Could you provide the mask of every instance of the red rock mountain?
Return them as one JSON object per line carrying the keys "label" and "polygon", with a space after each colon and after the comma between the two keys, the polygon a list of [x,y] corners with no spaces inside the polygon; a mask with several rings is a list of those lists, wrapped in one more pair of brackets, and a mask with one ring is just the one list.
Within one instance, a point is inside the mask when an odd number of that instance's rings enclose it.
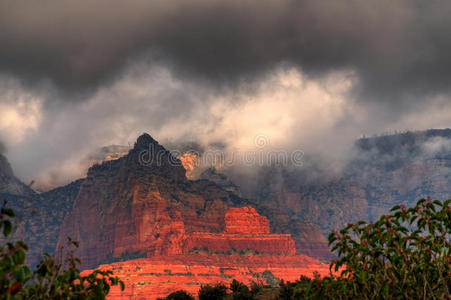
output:
{"label": "red rock mountain", "polygon": [[[149,251],[147,259],[130,260],[100,266],[101,269],[113,270],[115,275],[125,282],[126,289],[122,291],[114,287],[109,299],[126,299],[135,298],[152,299],[165,296],[176,290],[183,289],[195,295],[201,285],[221,282],[227,285],[234,279],[247,283],[254,281],[264,284],[274,285],[278,283],[280,279],[289,280],[297,280],[301,274],[312,277],[315,271],[323,276],[329,273],[328,264],[321,264],[318,260],[302,255],[296,255],[295,244],[290,234],[270,234],[269,222],[267,218],[258,214],[254,208],[247,206],[238,208],[230,208],[225,214],[225,230],[221,233],[199,232],[185,233],[184,238],[185,242],[183,249],[176,247],[173,252],[162,256]],[[184,223],[177,219],[178,232],[183,232]]]}
{"label": "red rock mountain", "polygon": [[[327,257],[329,254],[326,241],[318,227],[307,221],[293,220],[286,214],[276,209],[259,205],[223,189],[211,181],[205,180],[192,181],[187,179],[181,162],[149,135],[143,134],[126,156],[91,167],[81,186],[72,211],[65,219],[60,230],[56,254],[64,244],[68,235],[81,243],[77,253],[86,267],[94,267],[109,258],[118,258],[133,252],[147,257],[177,255],[191,250],[189,244],[194,245],[212,235],[216,241],[221,241],[217,251],[228,251],[227,247],[240,248],[243,242],[237,242],[238,236],[247,233],[241,231],[248,225],[253,234],[261,235],[261,239],[250,239],[251,233],[246,238],[247,248],[263,249],[268,252],[281,250],[268,248],[264,239],[278,240],[288,253],[293,253],[293,240],[297,252],[319,257]],[[244,209],[234,210],[229,208],[252,206]],[[280,235],[270,235],[269,231]],[[207,243],[211,247],[216,243]]]}

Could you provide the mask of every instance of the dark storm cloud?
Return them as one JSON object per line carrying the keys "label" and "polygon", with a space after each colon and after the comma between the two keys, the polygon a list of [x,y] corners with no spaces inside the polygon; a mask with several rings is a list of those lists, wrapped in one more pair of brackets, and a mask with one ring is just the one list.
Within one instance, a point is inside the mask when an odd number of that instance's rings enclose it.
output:
{"label": "dark storm cloud", "polygon": [[113,78],[126,62],[147,53],[171,66],[176,73],[183,77],[203,79],[219,85],[235,83],[256,78],[280,63],[291,64],[300,67],[307,75],[316,76],[333,70],[348,69],[356,71],[359,82],[356,92],[363,98],[379,98],[387,101],[395,99],[425,99],[421,96],[448,91],[451,81],[451,44],[450,25],[451,1],[421,1],[299,0],[260,0],[120,1],[39,1],[27,2],[0,0],[0,70],[18,75],[26,82],[35,82],[37,78],[49,78],[61,89],[70,91],[94,88],[106,80]]}

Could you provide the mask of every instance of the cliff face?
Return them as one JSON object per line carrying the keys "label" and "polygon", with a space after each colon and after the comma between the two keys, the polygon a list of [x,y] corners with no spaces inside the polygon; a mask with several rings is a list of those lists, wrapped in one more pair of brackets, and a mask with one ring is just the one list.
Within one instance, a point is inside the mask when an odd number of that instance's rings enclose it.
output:
{"label": "cliff face", "polygon": [[[148,135],[144,135],[139,138],[134,147],[127,156],[91,167],[86,178],[81,186],[71,214],[66,217],[59,234],[58,249],[64,245],[67,235],[80,242],[78,254],[85,266],[95,266],[108,257],[119,257],[127,253],[147,253],[151,256],[160,255],[173,255],[183,252],[186,237],[193,233],[222,233],[226,228],[225,215],[229,208],[252,204],[247,200],[239,197],[219,187],[213,182],[205,180],[192,181],[187,180],[182,163]],[[307,238],[296,243],[296,247],[302,247],[302,242],[309,243],[308,249],[298,248],[302,253],[310,251],[322,255],[323,249],[327,249],[326,241],[317,227],[299,222],[292,227],[301,230],[301,234],[293,235],[295,239],[304,233]],[[285,230],[283,224],[290,228],[290,218],[285,214],[275,210],[269,210],[261,207],[261,214],[268,217],[272,227],[276,227],[275,233]],[[268,232],[268,223],[250,209],[240,221],[245,222],[249,215],[263,224],[263,231]],[[313,233],[320,236],[315,236],[311,244],[309,238]]]}
{"label": "cliff face", "polygon": [[229,209],[225,215],[225,233],[234,234],[269,234],[270,231],[269,226],[269,222],[267,218],[258,214],[256,210],[252,207],[243,207],[239,208],[233,208]]}
{"label": "cliff face", "polygon": [[290,234],[270,234],[269,223],[267,218],[258,214],[256,210],[252,207],[248,207],[230,208],[225,214],[225,228],[223,233],[195,232],[186,235],[186,239],[184,245],[183,253],[189,253],[195,249],[205,249],[210,252],[219,253],[230,253],[233,251],[240,251],[240,253],[250,252],[271,254],[276,255],[296,255],[295,243]]}

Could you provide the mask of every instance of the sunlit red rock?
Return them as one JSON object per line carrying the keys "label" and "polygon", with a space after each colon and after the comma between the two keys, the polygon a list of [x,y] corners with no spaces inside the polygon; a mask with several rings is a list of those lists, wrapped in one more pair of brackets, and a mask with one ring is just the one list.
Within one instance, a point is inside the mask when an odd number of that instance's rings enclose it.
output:
{"label": "sunlit red rock", "polygon": [[187,254],[173,256],[155,257],[144,259],[139,259],[99,266],[105,270],[112,270],[114,274],[124,281],[126,288],[123,292],[114,286],[108,299],[155,299],[159,297],[164,297],[177,290],[183,289],[195,295],[202,284],[210,284],[223,283],[227,285],[234,279],[249,284],[253,281],[264,284],[276,284],[279,279],[292,281],[299,279],[302,274],[313,278],[314,271],[323,276],[329,275],[329,265],[320,263],[318,260],[301,255],[286,256],[266,255],[228,255],[206,254]]}
{"label": "sunlit red rock", "polygon": [[[264,284],[274,285],[281,279],[294,281],[302,275],[313,276],[313,272],[317,272],[323,276],[328,274],[328,266],[315,259],[302,255],[296,255],[295,243],[290,234],[273,234],[269,232],[269,222],[266,217],[259,215],[254,208],[248,206],[237,208],[230,208],[225,214],[225,229],[223,233],[200,232],[187,233],[183,222],[177,213],[173,217],[173,221],[166,222],[168,216],[162,216],[161,220],[165,225],[157,231],[162,233],[149,249],[147,259],[132,260],[100,266],[101,269],[110,270],[117,276],[126,283],[126,290],[122,292],[114,287],[109,299],[127,299],[134,297],[149,299],[154,299],[165,296],[174,291],[184,289],[195,295],[202,284],[210,284],[223,283],[228,285],[233,279],[249,284],[253,281]],[[167,231],[176,232],[177,239],[166,236]],[[155,232],[140,231],[144,236]]]}
{"label": "sunlit red rock", "polygon": [[258,214],[256,210],[252,207],[241,207],[239,208],[233,208],[229,209],[225,215],[225,233],[235,233],[262,234],[266,234],[270,232],[269,226],[269,222],[267,218]]}
{"label": "sunlit red rock", "polygon": [[184,168],[188,171],[193,171],[196,167],[198,163],[199,158],[197,154],[188,152],[187,152],[177,158],[181,161],[181,162]]}
{"label": "sunlit red rock", "polygon": [[233,249],[237,251],[246,250],[254,251],[258,253],[270,253],[278,255],[292,255],[296,254],[295,243],[290,234],[270,234],[269,223],[267,218],[258,214],[254,207],[246,206],[247,207],[231,208],[225,213],[225,229],[223,233],[200,232],[194,232],[187,235],[184,254],[193,249],[205,249],[217,253],[224,253]]}

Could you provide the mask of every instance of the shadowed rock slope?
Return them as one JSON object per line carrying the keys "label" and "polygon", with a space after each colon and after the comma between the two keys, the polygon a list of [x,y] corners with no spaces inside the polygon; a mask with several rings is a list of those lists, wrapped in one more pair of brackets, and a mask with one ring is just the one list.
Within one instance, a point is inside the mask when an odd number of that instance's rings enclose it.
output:
{"label": "shadowed rock slope", "polygon": [[61,224],[65,217],[71,210],[80,186],[83,181],[82,179],[73,182],[65,186],[54,189],[44,193],[39,194],[15,177],[6,158],[0,155],[0,200],[6,201],[6,206],[13,209],[17,215],[15,225],[14,231],[11,237],[12,240],[24,240],[29,246],[29,250],[27,254],[27,263],[34,265],[38,263],[44,252],[54,253]]}

